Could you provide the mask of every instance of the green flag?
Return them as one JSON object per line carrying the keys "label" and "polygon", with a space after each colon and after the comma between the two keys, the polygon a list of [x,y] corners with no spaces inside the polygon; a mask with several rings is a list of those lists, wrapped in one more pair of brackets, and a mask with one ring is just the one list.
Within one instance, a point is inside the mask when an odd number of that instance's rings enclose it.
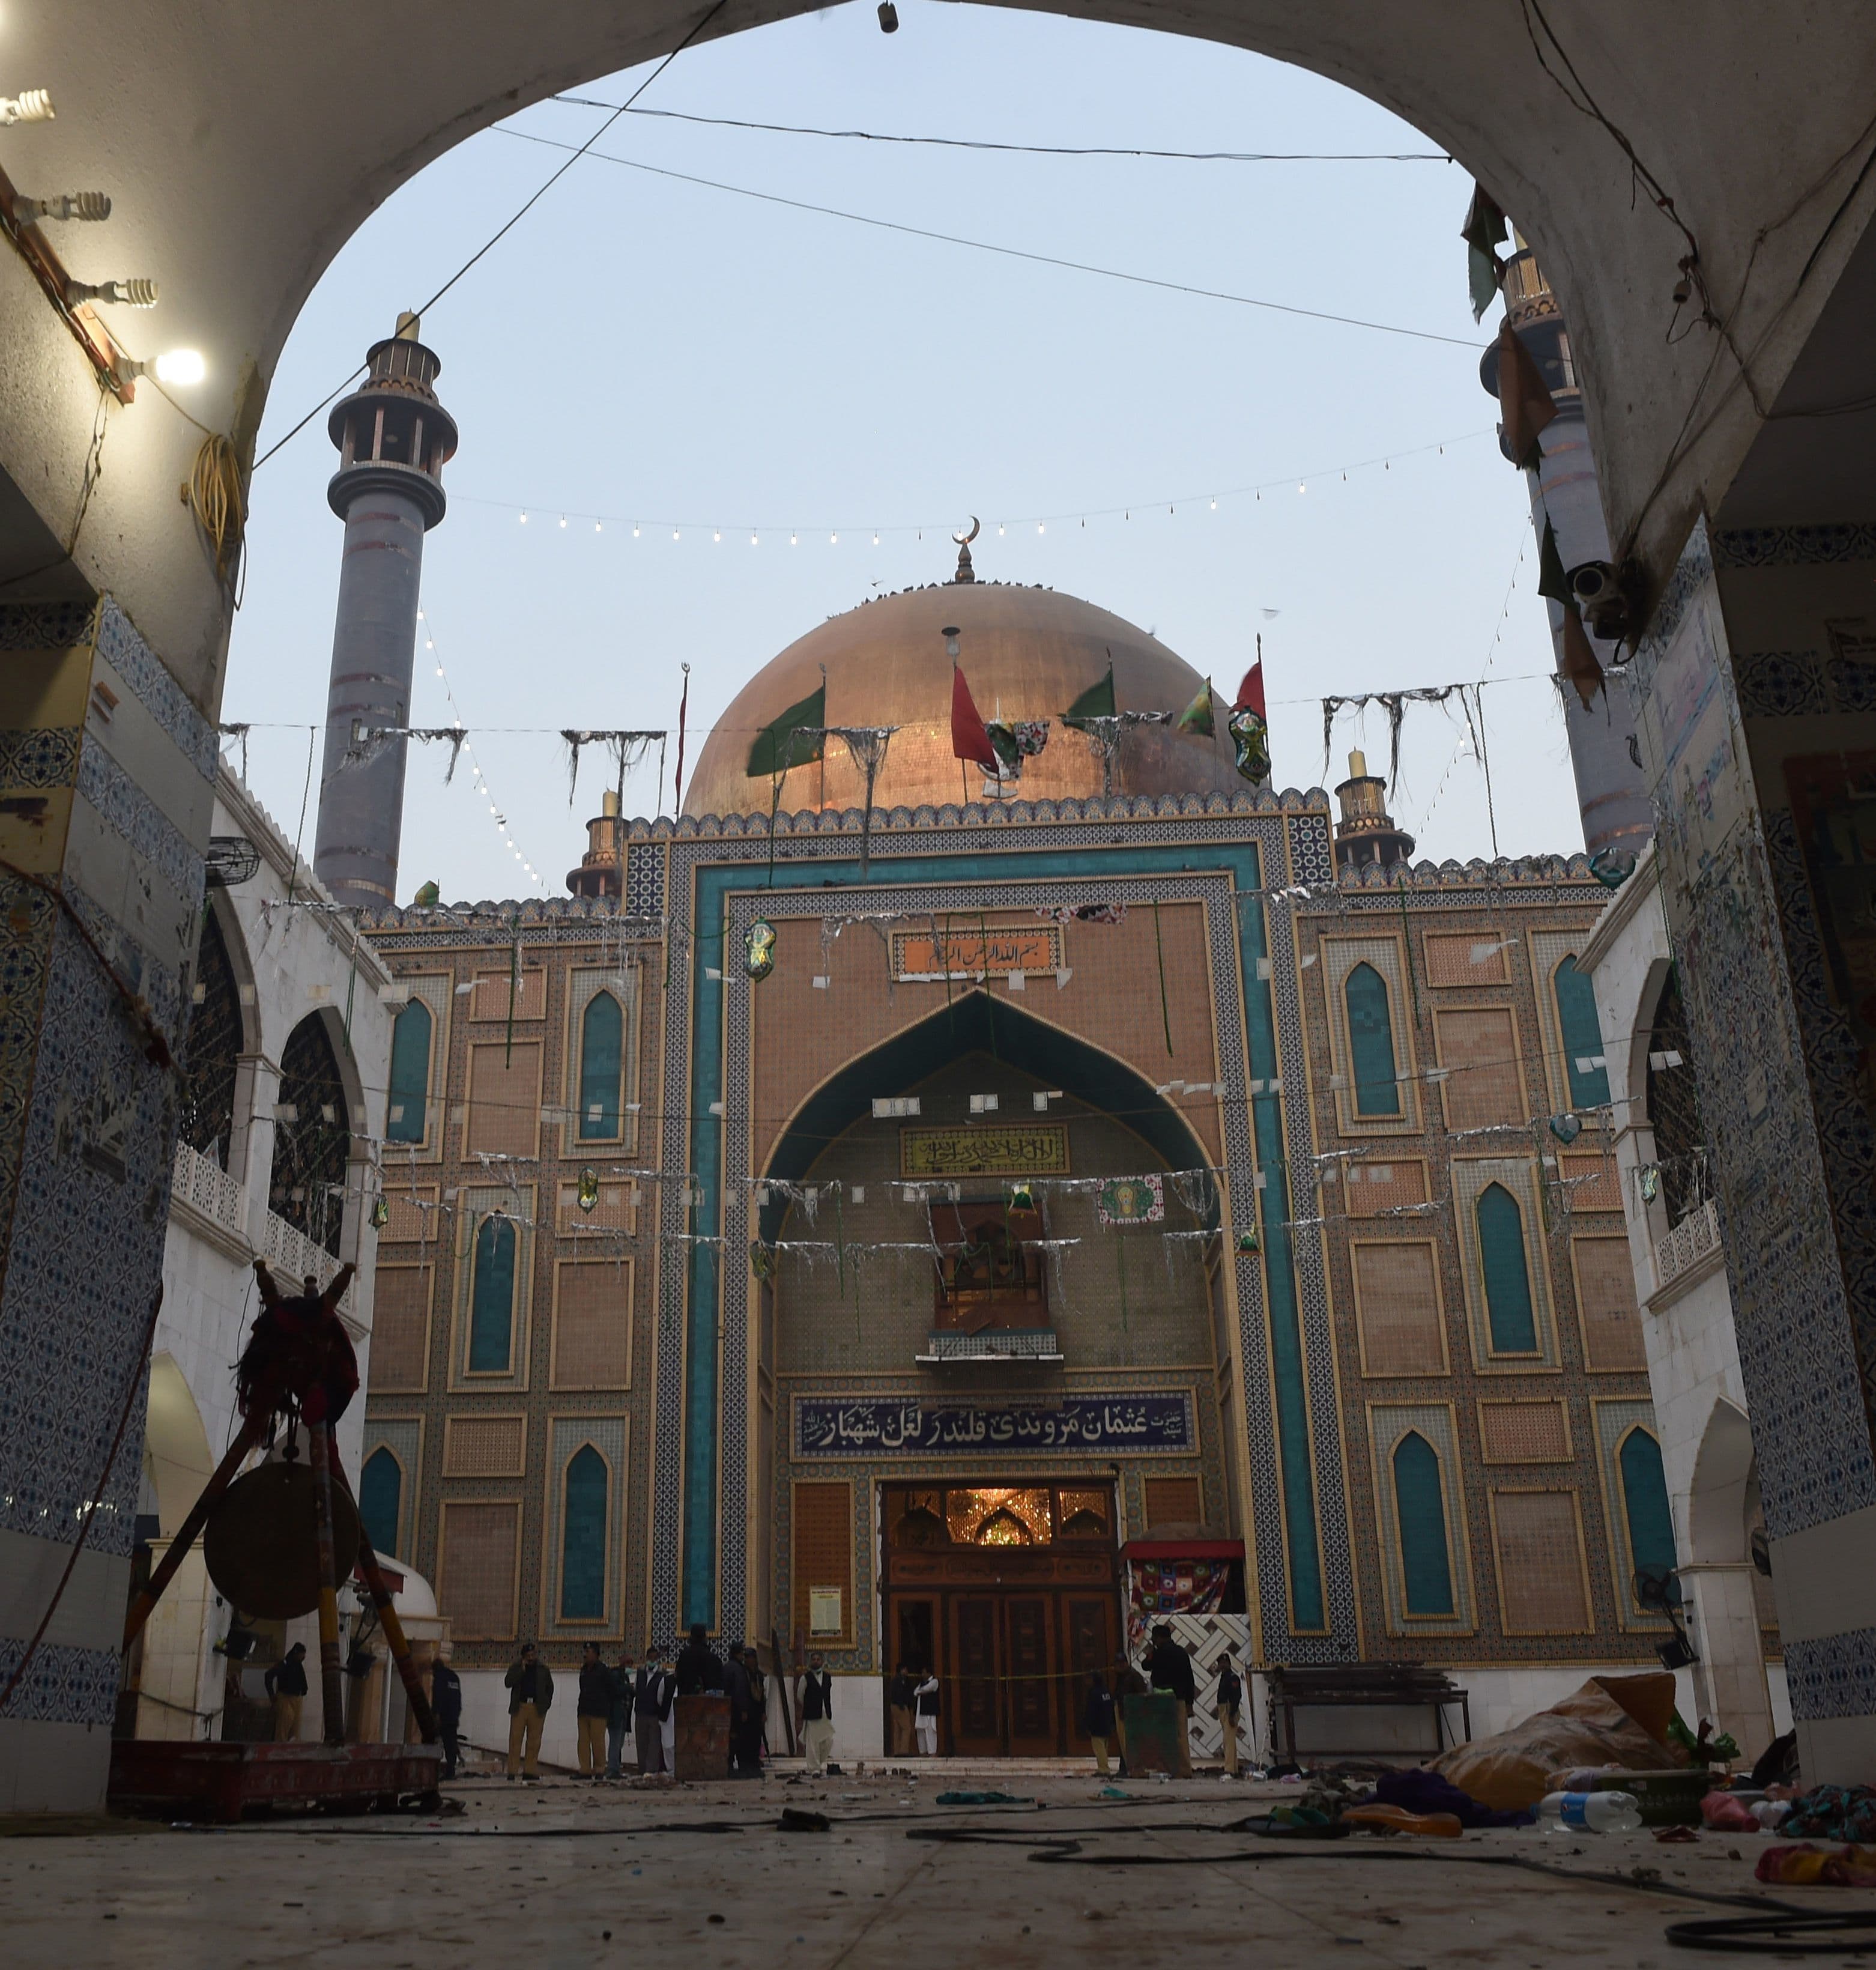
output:
{"label": "green flag", "polygon": [[1468,245],[1468,286],[1475,320],[1480,320],[1498,292],[1504,266],[1492,249],[1507,237],[1507,216],[1491,196],[1476,184],[1461,235]]}
{"label": "green flag", "polygon": [[1538,592],[1542,595],[1559,603],[1568,613],[1575,613],[1577,604],[1561,559],[1552,525],[1546,514],[1541,544]]}
{"label": "green flag", "polygon": [[1215,727],[1212,704],[1212,685],[1208,677],[1200,691],[1197,693],[1175,720],[1175,729],[1183,733],[1208,738],[1214,736]]}
{"label": "green flag", "polygon": [[1080,694],[1062,716],[1065,724],[1096,718],[1110,718],[1117,716],[1117,710],[1111,657],[1104,676]]}
{"label": "green flag", "polygon": [[773,777],[794,767],[818,760],[823,756],[825,718],[825,682],[811,694],[788,708],[757,735],[749,756],[746,773],[752,779]]}

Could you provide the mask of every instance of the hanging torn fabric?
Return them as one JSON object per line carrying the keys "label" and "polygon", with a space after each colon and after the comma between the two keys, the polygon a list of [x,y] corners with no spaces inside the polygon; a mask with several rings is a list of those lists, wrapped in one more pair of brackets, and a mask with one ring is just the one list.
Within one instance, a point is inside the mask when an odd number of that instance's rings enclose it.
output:
{"label": "hanging torn fabric", "polygon": [[463,745],[470,735],[467,729],[459,726],[444,728],[368,727],[356,719],[353,724],[350,743],[339,763],[339,772],[367,766],[394,742],[407,740],[424,743],[443,742],[450,747],[444,783],[450,785]]}
{"label": "hanging torn fabric", "polygon": [[1040,756],[1047,744],[1050,728],[1049,720],[995,720],[987,722],[984,728],[997,758],[997,775],[1000,782],[1019,780],[1024,759]]}
{"label": "hanging torn fabric", "polygon": [[1125,920],[1127,906],[1123,902],[1091,903],[1069,906],[1038,907],[1035,913],[1039,918],[1063,924],[1075,922],[1117,925]]}
{"label": "hanging torn fabric", "polygon": [[622,795],[625,775],[655,741],[662,746],[668,734],[662,731],[642,730],[562,729],[559,735],[569,749],[570,809],[577,797],[577,784],[580,752],[585,746],[604,743],[613,749],[617,766],[618,788]]}
{"label": "hanging torn fabric", "polygon": [[1527,470],[1541,463],[1540,434],[1556,417],[1556,404],[1527,344],[1512,326],[1508,315],[1501,327],[1497,344],[1497,395],[1501,408],[1504,444],[1514,465]]}
{"label": "hanging torn fabric", "polygon": [[1215,736],[1211,679],[1208,676],[1200,690],[1179,714],[1175,721],[1175,729],[1183,734],[1209,739]]}
{"label": "hanging torn fabric", "polygon": [[1390,745],[1389,786],[1391,795],[1397,779],[1401,730],[1406,705],[1412,701],[1444,704],[1456,695],[1470,716],[1467,684],[1456,683],[1437,686],[1323,697],[1321,701],[1323,715],[1323,775],[1327,778],[1335,720],[1339,712],[1350,709],[1361,710],[1371,703],[1382,706],[1388,720]]}
{"label": "hanging torn fabric", "polygon": [[1507,215],[1482,187],[1475,183],[1461,235],[1468,245],[1468,287],[1474,318],[1480,320],[1499,290],[1504,266],[1492,249],[1507,238]]}
{"label": "hanging torn fabric", "polygon": [[1604,669],[1592,646],[1562,562],[1552,523],[1546,512],[1540,548],[1539,593],[1559,605],[1562,613],[1562,649],[1559,675],[1574,688],[1585,710],[1590,707],[1598,692],[1606,687]]}
{"label": "hanging torn fabric", "polygon": [[862,813],[862,876],[870,867],[870,836],[876,782],[892,737],[899,728],[893,727],[820,727],[817,736],[823,740],[828,736],[837,737],[846,744],[850,757],[860,766],[864,775],[865,788]]}

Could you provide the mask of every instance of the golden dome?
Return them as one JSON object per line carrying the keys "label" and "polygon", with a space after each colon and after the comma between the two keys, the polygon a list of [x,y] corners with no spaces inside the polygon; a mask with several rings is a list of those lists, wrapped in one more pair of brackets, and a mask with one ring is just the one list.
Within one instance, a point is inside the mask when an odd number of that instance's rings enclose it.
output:
{"label": "golden dome", "polygon": [[[1142,629],[1089,603],[1041,588],[958,580],[884,596],[825,622],[771,660],[736,696],[704,745],[682,805],[689,814],[769,812],[775,792],[769,776],[749,777],[746,767],[757,733],[819,688],[824,669],[827,727],[896,727],[873,789],[873,806],[886,810],[984,799],[985,774],[952,756],[950,721],[952,669],[942,631],[960,632],[960,665],[983,719],[1052,720],[1046,749],[1023,761],[1020,779],[1005,784],[1008,798],[1031,800],[1084,798],[1104,792],[1101,759],[1081,732],[1060,725],[1061,714],[1112,666],[1119,710],[1181,712],[1202,686],[1202,676]],[[1216,678],[1215,735],[1210,741],[1153,724],[1127,727],[1114,771],[1112,792],[1133,795],[1243,792],[1224,719],[1237,680]],[[782,811],[856,808],[865,804],[865,771],[838,737],[828,738],[824,759],[788,771],[779,792]]]}

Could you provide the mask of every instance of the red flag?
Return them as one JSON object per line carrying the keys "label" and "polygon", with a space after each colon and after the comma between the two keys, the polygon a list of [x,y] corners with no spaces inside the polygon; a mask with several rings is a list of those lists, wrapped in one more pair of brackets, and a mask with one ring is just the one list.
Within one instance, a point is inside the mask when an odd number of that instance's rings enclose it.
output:
{"label": "red flag", "polygon": [[1234,703],[1234,709],[1253,710],[1261,720],[1266,718],[1266,698],[1261,655],[1246,673],[1240,685]]}
{"label": "red flag", "polygon": [[998,772],[998,759],[986,728],[978,713],[961,668],[954,665],[951,714],[951,728],[954,756],[961,760],[974,762],[991,773]]}

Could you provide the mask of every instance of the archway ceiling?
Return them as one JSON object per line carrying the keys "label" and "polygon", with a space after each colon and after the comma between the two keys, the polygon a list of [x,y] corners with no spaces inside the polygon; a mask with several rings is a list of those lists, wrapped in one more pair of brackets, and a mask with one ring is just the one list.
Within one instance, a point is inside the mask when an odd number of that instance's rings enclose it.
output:
{"label": "archway ceiling", "polygon": [[[532,102],[662,54],[684,35],[698,12],[671,0],[559,0],[532,8],[499,0],[411,0],[374,16],[343,0],[257,8],[248,0],[197,0],[187,8],[99,0],[81,9],[19,0],[5,21],[5,87],[49,86],[57,122],[8,135],[4,163],[36,190],[104,187],[116,202],[109,227],[66,229],[59,243],[78,278],[147,272],[163,284],[161,321],[125,320],[141,355],[176,341],[200,343],[215,360],[203,414],[251,437],[276,358],[307,294],[351,232],[402,182],[444,150]],[[1096,0],[1052,11],[1216,40],[1297,63],[1361,91],[1409,120],[1479,177],[1531,237],[1569,311],[1614,535],[1646,513],[1639,541],[1659,573],[1673,557],[1699,504],[1716,510],[1757,428],[1747,395],[1738,388],[1679,464],[1670,457],[1713,348],[1708,330],[1669,337],[1682,237],[1638,190],[1617,143],[1539,67],[1521,0]],[[1605,111],[1625,130],[1699,237],[1707,278],[1753,359],[1761,400],[1775,398],[1876,200],[1873,173],[1804,270],[1855,174],[1876,90],[1876,14],[1838,0],[1780,9],[1636,8],[1631,0],[1547,0],[1550,18]],[[226,609],[174,496],[197,434],[156,410],[122,421],[76,559],[92,587],[113,588],[204,705],[218,702]],[[0,464],[55,539],[67,532],[96,399],[90,370],[15,254],[0,255]],[[710,28],[713,37],[809,11],[807,0],[733,0]],[[1385,363],[1386,348],[1351,343],[1351,360]],[[545,334],[563,297],[541,294]],[[1455,238],[1452,279],[1464,279],[1463,249]],[[1464,188],[1454,173],[1455,229]]]}

